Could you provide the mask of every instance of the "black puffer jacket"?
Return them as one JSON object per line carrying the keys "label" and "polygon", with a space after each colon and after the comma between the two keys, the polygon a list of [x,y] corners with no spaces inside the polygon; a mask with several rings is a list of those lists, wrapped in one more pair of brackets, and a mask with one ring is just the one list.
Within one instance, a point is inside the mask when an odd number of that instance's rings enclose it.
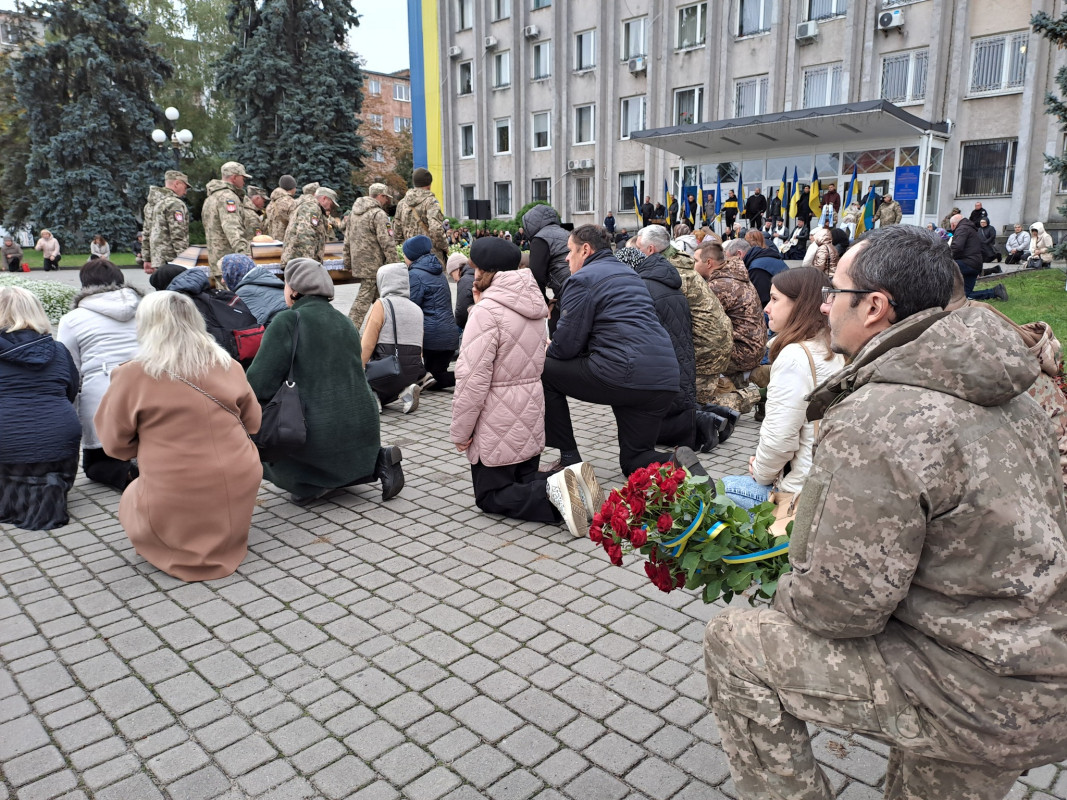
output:
{"label": "black puffer jacket", "polygon": [[962,268],[968,268],[973,271],[981,271],[983,262],[982,257],[982,242],[976,225],[967,218],[962,218],[954,230],[950,243],[953,257]]}
{"label": "black puffer jacket", "polygon": [[473,298],[474,270],[468,263],[461,266],[461,273],[457,282],[455,308],[454,316],[457,324],[461,329],[465,328],[470,310],[474,303]]}
{"label": "black puffer jacket", "polygon": [[634,268],[643,281],[651,296],[659,321],[670,337],[679,365],[679,392],[671,408],[671,413],[696,406],[695,374],[695,359],[692,330],[692,317],[688,301],[681,290],[681,278],[677,270],[660,252],[642,259]]}
{"label": "black puffer jacket", "polygon": [[566,259],[568,251],[569,233],[561,227],[559,216],[553,207],[548,205],[538,205],[531,208],[523,217],[523,225],[526,235],[530,237],[530,268],[543,293],[547,287],[552,289],[556,297],[560,296],[563,284],[571,275]]}

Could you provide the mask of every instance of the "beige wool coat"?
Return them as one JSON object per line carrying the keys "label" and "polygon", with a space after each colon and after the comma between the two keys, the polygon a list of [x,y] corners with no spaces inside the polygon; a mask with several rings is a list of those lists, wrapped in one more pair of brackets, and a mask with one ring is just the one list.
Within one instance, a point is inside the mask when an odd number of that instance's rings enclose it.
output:
{"label": "beige wool coat", "polygon": [[[164,572],[187,582],[219,579],[233,573],[246,555],[248,534],[262,472],[258,451],[234,416],[191,387],[165,376],[159,380],[149,377],[136,360],[116,368],[95,416],[96,431],[107,455],[126,460],[137,457],[140,474],[124,491],[119,506],[119,519],[139,555]],[[261,408],[239,365],[234,362],[228,370],[217,367],[191,381],[239,414],[250,434],[260,430]]]}

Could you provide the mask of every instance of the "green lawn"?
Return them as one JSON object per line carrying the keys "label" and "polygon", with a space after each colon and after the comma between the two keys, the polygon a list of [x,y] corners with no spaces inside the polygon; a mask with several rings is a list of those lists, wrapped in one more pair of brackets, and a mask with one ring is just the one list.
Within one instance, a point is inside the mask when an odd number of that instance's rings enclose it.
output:
{"label": "green lawn", "polygon": [[[60,265],[62,269],[80,268],[89,258],[88,253],[70,253],[62,252]],[[32,248],[23,248],[23,262],[28,264],[33,269],[40,269],[42,265],[42,254]],[[136,265],[134,253],[124,252],[122,253],[112,253],[110,260],[119,267],[131,267]]]}
{"label": "green lawn", "polygon": [[1040,320],[1048,323],[1059,338],[1067,336],[1067,292],[1065,288],[1065,274],[1062,269],[1055,268],[1047,270],[1030,271],[1007,276],[998,281],[980,281],[976,288],[990,288],[1000,282],[1004,283],[1010,299],[1006,302],[992,301],[992,305],[1019,324]]}

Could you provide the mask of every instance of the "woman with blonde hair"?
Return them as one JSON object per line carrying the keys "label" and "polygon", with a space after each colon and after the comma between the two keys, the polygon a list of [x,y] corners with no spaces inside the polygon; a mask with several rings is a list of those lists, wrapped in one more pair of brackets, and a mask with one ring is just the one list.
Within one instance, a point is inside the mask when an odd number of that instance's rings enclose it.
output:
{"label": "woman with blonde hair", "polygon": [[192,300],[178,292],[161,291],[144,298],[135,314],[140,349],[135,359],[113,370],[110,384],[95,415],[96,431],[107,454],[120,459],[137,458],[140,474],[123,492],[118,516],[137,552],[156,567],[183,581],[213,580],[232,574],[246,555],[250,524],[262,473],[258,452],[248,435],[259,431],[261,408],[239,365],[213,340]]}
{"label": "woman with blonde hair", "polygon": [[59,242],[48,229],[43,229],[40,236],[35,245],[36,250],[42,252],[43,264],[43,270],[46,271],[58,270],[61,255]]}
{"label": "woman with blonde hair", "polygon": [[79,374],[67,349],[52,338],[50,324],[40,300],[21,287],[0,287],[0,456],[0,522],[29,530],[48,530],[68,524],[66,496],[76,476],[81,429],[73,403],[78,392]]}

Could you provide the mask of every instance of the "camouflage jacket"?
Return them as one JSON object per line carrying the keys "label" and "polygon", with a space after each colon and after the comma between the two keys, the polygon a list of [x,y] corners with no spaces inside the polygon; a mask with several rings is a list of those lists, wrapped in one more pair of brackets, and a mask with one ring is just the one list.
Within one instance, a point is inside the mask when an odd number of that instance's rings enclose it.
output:
{"label": "camouflage jacket", "polygon": [[267,234],[277,241],[283,241],[286,229],[290,220],[293,208],[297,200],[288,192],[279,187],[274,189],[270,197],[270,201],[266,209],[266,222],[268,229]]}
{"label": "camouflage jacket", "polygon": [[663,254],[677,270],[682,280],[681,290],[687,298],[692,316],[694,349],[697,375],[716,375],[724,371],[729,363],[733,349],[733,326],[722,305],[705,280],[695,270],[692,258],[669,247]]}
{"label": "camouflage jacket", "polygon": [[185,202],[171,190],[165,187],[159,190],[158,199],[153,212],[153,222],[149,238],[155,266],[162,266],[171,261],[189,246],[188,219],[188,210]]}
{"label": "camouflage jacket", "polygon": [[741,257],[726,259],[723,266],[710,274],[707,283],[721,303],[732,324],[733,335],[732,362],[742,372],[751,370],[760,364],[765,353],[767,338],[767,331],[763,309],[759,296],[749,277],[748,271]]}
{"label": "camouflage jacket", "polygon": [[283,265],[293,258],[308,258],[322,262],[325,248],[327,223],[326,216],[318,202],[312,198],[312,202],[299,202],[294,211],[285,235],[284,245],[280,261]]}
{"label": "camouflage jacket", "polygon": [[790,548],[791,571],[778,584],[774,607],[817,635],[833,638],[871,637],[892,675],[915,706],[921,728],[926,719],[947,731],[980,763],[1021,770],[1067,756],[1067,522],[1055,435],[1048,417],[1027,393],[1040,369],[1014,329],[983,309],[965,308],[951,312],[930,308],[874,336],[849,365],[813,392],[807,418],[823,420],[812,466],[799,499]]}
{"label": "camouflage jacket", "polygon": [[243,199],[242,212],[244,219],[246,237],[249,241],[258,234],[266,234],[268,229],[267,224],[264,217],[255,206],[250,198],[246,195]]}
{"label": "camouflage jacket", "polygon": [[143,209],[143,225],[144,239],[142,243],[142,258],[144,262],[152,263],[150,242],[155,206],[159,199],[161,191],[163,187],[153,185],[149,187],[146,203]]}
{"label": "camouflage jacket", "polygon": [[889,202],[884,202],[880,205],[876,215],[881,227],[897,224],[902,220],[902,209],[900,205],[895,199]]}
{"label": "camouflage jacket", "polygon": [[208,194],[201,214],[204,226],[209,262],[215,271],[221,257],[234,253],[250,254],[250,246],[245,225],[243,206],[243,191],[220,179],[215,179],[208,182],[206,187]]}
{"label": "camouflage jacket", "polygon": [[356,276],[374,280],[379,266],[396,261],[396,247],[388,227],[388,215],[376,199],[369,197],[361,197],[354,202],[347,224],[344,240],[344,267],[352,271]]}
{"label": "camouflage jacket", "polygon": [[444,263],[447,259],[448,244],[446,240],[443,214],[436,198],[428,188],[413,188],[408,191],[403,199],[398,203],[394,219],[395,236],[396,242],[401,244],[408,239],[420,235],[427,235],[431,240],[435,254]]}

